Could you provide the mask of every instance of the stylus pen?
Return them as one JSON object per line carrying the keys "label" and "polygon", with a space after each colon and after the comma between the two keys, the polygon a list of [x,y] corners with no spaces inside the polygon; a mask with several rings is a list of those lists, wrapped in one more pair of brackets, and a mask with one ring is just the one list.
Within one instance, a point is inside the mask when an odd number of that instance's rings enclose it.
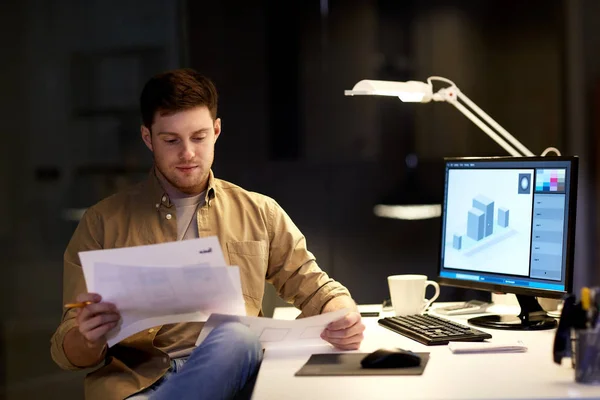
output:
{"label": "stylus pen", "polygon": [[63,306],[67,309],[78,308],[82,308],[88,305],[93,303],[90,301],[85,301],[87,302],[71,303],[66,304]]}

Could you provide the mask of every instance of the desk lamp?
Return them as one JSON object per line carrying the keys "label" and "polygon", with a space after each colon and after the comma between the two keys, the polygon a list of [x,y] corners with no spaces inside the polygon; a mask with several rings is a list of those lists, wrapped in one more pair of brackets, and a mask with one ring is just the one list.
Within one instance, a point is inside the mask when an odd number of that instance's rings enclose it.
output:
{"label": "desk lamp", "polygon": [[[432,76],[427,79],[427,83],[418,81],[410,81],[404,82],[373,80],[362,80],[355,84],[352,90],[345,90],[345,96],[368,95],[395,96],[404,102],[414,102],[427,103],[431,101],[446,101],[455,107],[512,156],[534,156],[534,154],[466,96],[452,81],[442,77]],[[375,205],[374,212],[377,216],[401,219],[423,219],[441,216],[441,205],[382,205]],[[439,81],[450,85],[433,93],[433,81]],[[560,156],[560,152],[555,147],[549,147],[541,155],[545,156],[549,151],[553,151]]]}

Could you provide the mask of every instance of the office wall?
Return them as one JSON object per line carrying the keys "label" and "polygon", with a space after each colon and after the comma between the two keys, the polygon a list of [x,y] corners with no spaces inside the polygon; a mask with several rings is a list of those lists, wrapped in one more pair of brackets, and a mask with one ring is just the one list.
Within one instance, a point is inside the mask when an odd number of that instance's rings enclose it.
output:
{"label": "office wall", "polygon": [[344,90],[349,90],[359,80],[375,75],[381,58],[378,47],[378,16],[375,1],[348,1],[342,5],[338,2],[329,2],[329,7],[325,10],[319,10],[314,6],[303,12],[306,16],[299,27],[300,57],[297,68],[299,77],[298,88],[299,106],[299,114],[303,116],[300,131],[302,139],[300,160],[307,162],[322,164],[338,164],[346,162],[375,162],[381,157],[381,141],[376,103],[368,99],[348,97],[344,96]]}
{"label": "office wall", "polygon": [[[583,44],[568,59],[574,62],[569,81],[569,88],[572,84],[575,97],[577,93],[584,98],[573,101],[573,108],[581,104],[583,109],[578,111],[585,113],[581,117],[581,121],[589,121],[589,131],[588,140],[580,140],[575,134],[572,138],[572,146],[580,151],[587,150],[588,158],[584,165],[588,166],[587,174],[582,178],[588,189],[581,197],[588,210],[591,217],[587,219],[588,223],[583,227],[581,236],[589,237],[587,256],[582,262],[590,265],[588,279],[580,283],[588,285],[592,282],[600,285],[600,253],[592,248],[598,248],[600,236],[597,231],[600,224],[600,213],[595,205],[597,200],[600,196],[600,141],[600,120],[599,116],[600,104],[600,55],[597,50],[600,45],[600,37],[597,19],[600,14],[600,3],[590,0],[579,0],[568,6],[573,7],[574,22],[584,22],[576,27],[572,27],[573,41],[580,39]],[[577,80],[579,75],[584,75],[584,81]],[[574,128],[577,129],[577,122],[573,121]],[[573,114],[577,113],[574,108]]]}
{"label": "office wall", "polygon": [[[468,12],[460,7],[422,7],[416,12],[415,21],[412,27],[415,53],[415,79],[424,80],[430,76],[440,76],[451,80],[476,103],[480,102],[486,92],[489,82],[482,79],[484,56],[483,38],[480,32],[479,25]],[[480,147],[482,140],[477,140],[481,134],[476,127],[453,107],[443,103],[433,103],[424,106],[420,105],[416,110],[415,134],[418,152],[424,156],[432,158],[436,157],[469,155],[481,155],[486,153],[490,146]],[[446,84],[438,82],[434,85],[436,89],[446,86]]]}
{"label": "office wall", "polygon": [[[22,20],[24,11],[23,5],[11,8],[7,2],[0,5],[0,49],[2,49],[2,59],[9,58],[14,62],[0,62],[0,76],[10,77],[3,88],[3,92],[15,94],[11,96],[0,96],[0,113],[3,117],[4,145],[0,146],[0,186],[5,188],[12,187],[15,179],[14,173],[10,172],[10,153],[18,147],[20,134],[26,130],[27,121],[22,118],[9,118],[9,116],[22,116],[25,97],[23,92],[19,90],[25,78],[23,71],[19,68],[23,61],[23,45],[25,32],[19,28],[18,22]],[[14,226],[14,215],[12,214],[0,219],[0,249],[6,250],[8,241]],[[0,196],[0,209],[7,210],[12,202],[9,196]],[[13,16],[7,11],[13,11]]]}
{"label": "office wall", "polygon": [[[17,213],[7,212],[17,201],[12,191],[19,177],[15,176],[20,172],[11,170],[12,152],[21,148],[20,134],[26,129],[26,121],[23,117],[23,109],[22,105],[25,100],[24,94],[19,90],[21,83],[25,78],[21,68],[24,56],[22,48],[25,33],[19,26],[19,22],[23,20],[24,8],[16,5],[12,8],[8,3],[2,2],[0,8],[0,55],[3,61],[8,57],[12,58],[13,62],[0,62],[0,80],[2,91],[0,98],[0,118],[3,122],[0,127],[3,143],[0,147],[0,185],[2,192],[0,199],[0,209],[4,210],[4,216],[0,220],[0,248],[3,271],[0,299],[0,313],[2,317],[0,325],[0,397],[3,397],[9,366],[6,356],[7,350],[7,326],[4,322],[11,309],[11,305],[14,301],[13,293],[5,289],[14,281],[15,272],[11,265],[12,257],[10,250],[13,242],[12,235],[16,222]],[[8,11],[12,11],[12,17]]]}
{"label": "office wall", "polygon": [[[11,399],[44,398],[82,398],[82,373],[61,372],[50,360],[49,340],[60,319],[62,307],[62,254],[76,223],[63,217],[66,209],[90,204],[109,194],[115,186],[103,183],[116,177],[105,177],[102,167],[109,171],[127,164],[133,168],[149,169],[150,159],[138,138],[139,130],[137,103],[141,82],[151,73],[179,65],[179,49],[178,2],[162,0],[140,2],[131,0],[119,1],[28,0],[3,2],[0,6],[1,45],[0,106],[2,116],[0,156],[0,184],[3,188],[0,204],[5,216],[0,221],[0,247],[3,253],[2,317],[1,328],[2,396]],[[97,173],[82,177],[92,166]],[[135,117],[126,116],[132,110]]]}
{"label": "office wall", "polygon": [[576,265],[575,288],[577,292],[580,287],[600,284],[599,253],[597,249],[600,215],[597,210],[599,165],[597,160],[599,153],[596,116],[597,94],[596,90],[600,76],[600,57],[596,51],[600,34],[600,28],[597,23],[597,18],[600,14],[600,4],[592,0],[576,0],[565,3],[565,20],[566,42],[564,102],[568,117],[565,124],[567,132],[567,145],[571,152],[580,155],[580,165],[578,198],[577,237],[575,260]]}

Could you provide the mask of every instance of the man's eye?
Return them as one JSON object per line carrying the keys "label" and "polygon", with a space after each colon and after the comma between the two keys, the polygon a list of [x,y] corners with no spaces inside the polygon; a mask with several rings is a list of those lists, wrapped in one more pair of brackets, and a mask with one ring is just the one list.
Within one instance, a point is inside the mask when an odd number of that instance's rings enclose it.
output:
{"label": "man's eye", "polygon": [[205,137],[194,137],[193,140],[197,141],[201,141],[205,139]]}
{"label": "man's eye", "polygon": [[164,141],[167,143],[172,144],[176,143],[177,140],[175,139],[169,139]]}

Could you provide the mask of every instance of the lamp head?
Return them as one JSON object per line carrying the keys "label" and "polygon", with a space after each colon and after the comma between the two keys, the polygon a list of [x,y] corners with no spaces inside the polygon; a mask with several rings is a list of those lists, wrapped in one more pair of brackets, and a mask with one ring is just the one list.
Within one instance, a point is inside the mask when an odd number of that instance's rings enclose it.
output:
{"label": "lamp head", "polygon": [[420,102],[425,103],[431,101],[433,96],[432,86],[428,83],[417,81],[398,82],[392,81],[368,80],[362,80],[355,84],[352,90],[345,90],[345,96],[364,95],[378,95],[399,97],[402,102]]}

